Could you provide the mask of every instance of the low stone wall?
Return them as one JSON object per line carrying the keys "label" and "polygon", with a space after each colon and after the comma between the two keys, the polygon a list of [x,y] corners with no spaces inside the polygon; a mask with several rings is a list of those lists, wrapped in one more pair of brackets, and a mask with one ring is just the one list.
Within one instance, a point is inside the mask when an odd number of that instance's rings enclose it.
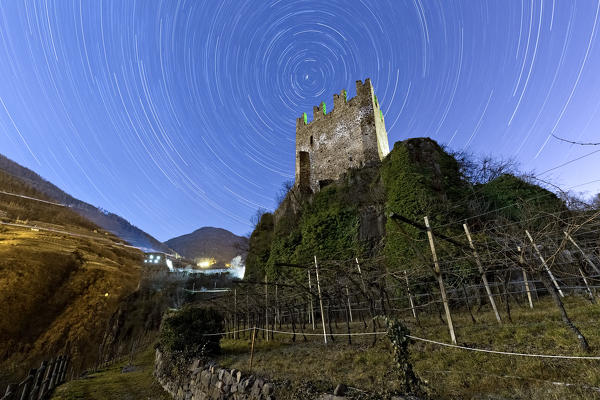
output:
{"label": "low stone wall", "polygon": [[164,355],[157,348],[156,353],[154,375],[161,386],[176,400],[223,400],[227,399],[242,400],[268,400],[273,399],[273,385],[253,376],[243,376],[241,371],[233,369],[224,369],[212,364],[200,366],[199,360],[195,361],[185,373],[173,377],[168,370]]}

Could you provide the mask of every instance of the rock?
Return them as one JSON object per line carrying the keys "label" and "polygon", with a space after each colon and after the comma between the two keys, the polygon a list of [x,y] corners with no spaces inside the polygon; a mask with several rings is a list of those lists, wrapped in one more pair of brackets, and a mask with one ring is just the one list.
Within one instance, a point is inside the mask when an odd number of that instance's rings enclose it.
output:
{"label": "rock", "polygon": [[210,385],[211,381],[211,375],[209,371],[208,370],[204,370],[201,374],[201,382],[204,387],[208,387]]}
{"label": "rock", "polygon": [[248,391],[249,388],[251,388],[254,382],[254,378],[253,376],[248,377],[248,378],[243,380],[242,383],[243,391]]}
{"label": "rock", "polygon": [[273,385],[269,383],[265,383],[262,387],[262,393],[266,396],[272,394],[273,390]]}
{"label": "rock", "polygon": [[231,375],[228,371],[225,371],[222,376],[222,380],[225,384],[230,385],[233,383],[233,379]]}
{"label": "rock", "polygon": [[131,365],[127,365],[122,368],[121,373],[127,373],[135,371],[136,369],[135,367]]}
{"label": "rock", "polygon": [[337,385],[334,391],[334,395],[337,396],[342,396],[346,393],[347,389],[347,387],[345,384],[341,383]]}

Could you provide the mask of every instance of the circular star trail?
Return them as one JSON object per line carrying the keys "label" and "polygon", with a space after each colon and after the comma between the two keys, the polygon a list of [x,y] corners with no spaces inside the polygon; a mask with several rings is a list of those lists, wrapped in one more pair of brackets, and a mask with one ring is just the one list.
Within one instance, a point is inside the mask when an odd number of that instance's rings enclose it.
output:
{"label": "circular star trail", "polygon": [[[600,3],[595,1],[404,1],[183,1],[28,1],[8,0],[0,8],[0,152],[30,168],[74,196],[121,215],[162,241],[206,225],[221,226],[242,235],[251,229],[250,218],[258,208],[273,209],[279,186],[294,176],[295,120],[304,112],[311,116],[313,106],[325,100],[329,111],[333,106],[332,95],[345,88],[354,97],[355,81],[371,77],[384,112],[390,143],[410,137],[429,136],[453,149],[518,159],[524,169],[537,171],[560,185],[595,192],[600,184],[576,186],[598,178],[599,153],[586,155],[595,149],[557,141],[552,135],[575,141],[600,142],[600,50],[597,43]],[[579,161],[554,168],[583,155]]]}

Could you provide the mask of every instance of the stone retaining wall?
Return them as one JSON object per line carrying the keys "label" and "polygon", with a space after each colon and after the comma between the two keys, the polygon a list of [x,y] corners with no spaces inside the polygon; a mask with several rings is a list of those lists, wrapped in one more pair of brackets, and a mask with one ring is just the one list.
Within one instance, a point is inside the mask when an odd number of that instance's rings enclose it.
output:
{"label": "stone retaining wall", "polygon": [[176,400],[223,400],[227,399],[244,400],[268,400],[273,399],[273,385],[253,376],[243,376],[241,371],[233,369],[224,369],[212,364],[200,366],[199,360],[195,361],[186,372],[174,377],[169,373],[164,355],[157,348],[156,353],[154,375],[161,386]]}

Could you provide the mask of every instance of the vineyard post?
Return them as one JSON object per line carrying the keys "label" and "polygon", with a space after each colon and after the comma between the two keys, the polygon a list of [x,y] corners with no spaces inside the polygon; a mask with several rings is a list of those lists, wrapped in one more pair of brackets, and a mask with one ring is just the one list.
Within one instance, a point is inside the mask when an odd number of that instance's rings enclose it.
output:
{"label": "vineyard post", "polygon": [[594,303],[595,303],[595,299],[589,285],[586,277],[583,272],[581,268],[578,268],[579,272],[582,277],[588,293],[590,297],[591,302]]}
{"label": "vineyard post", "polygon": [[349,315],[350,322],[353,322],[353,318],[352,313],[351,304],[349,292],[348,286],[347,284],[345,288],[346,290],[347,299]]}
{"label": "vineyard post", "polygon": [[469,229],[466,223],[463,226],[471,248],[479,271],[481,275],[481,278],[484,284],[488,298],[495,314],[495,316],[499,324],[502,324],[501,318],[496,305],[488,283],[487,277],[484,270],[478,253],[474,246]]}
{"label": "vineyard post", "polygon": [[238,339],[239,334],[238,331],[238,327],[237,308],[237,289],[234,289],[234,339]]}
{"label": "vineyard post", "polygon": [[534,250],[538,256],[544,267],[544,268],[550,277],[552,281],[553,284],[557,290],[561,297],[564,297],[564,294],[560,288],[554,276],[550,270],[545,260],[536,245],[531,235],[528,230],[525,230],[526,234],[531,242]]}
{"label": "vineyard post", "polygon": [[409,282],[406,269],[405,271],[404,269],[404,274],[406,282],[408,295],[409,299],[410,308],[411,308],[413,316],[416,319],[414,320],[418,320],[412,294],[410,289]]}
{"label": "vineyard post", "polygon": [[268,319],[268,279],[266,273],[265,274],[265,318],[266,338],[267,343],[269,340],[269,333],[268,328],[269,330]]}
{"label": "vineyard post", "polygon": [[[250,314],[249,301],[248,288],[246,288],[246,321],[245,325],[249,326],[250,322]],[[245,331],[244,336],[245,339],[247,336]]]}
{"label": "vineyard post", "polygon": [[278,285],[276,282],[275,289],[276,308],[276,320],[279,327],[280,328],[281,328],[281,324],[280,313],[278,297]]}
{"label": "vineyard post", "polygon": [[[529,303],[530,308],[533,309],[533,305],[531,293],[527,276],[525,269],[522,269],[523,277],[526,291]],[[524,265],[524,259],[520,245],[519,247],[518,245],[517,249],[520,255],[519,257],[519,261],[521,265]]]}
{"label": "vineyard post", "polygon": [[256,326],[254,326],[252,331],[251,350],[249,364],[249,373],[251,373],[252,369],[253,355],[255,342],[256,334]]}
{"label": "vineyard post", "polygon": [[600,270],[590,259],[583,251],[579,246],[569,234],[568,232],[564,231],[565,236],[571,241],[576,248],[580,251],[584,258],[596,273],[600,274]]}
{"label": "vineyard post", "polygon": [[427,231],[428,238],[432,254],[434,265],[434,270],[438,281],[443,302],[449,330],[451,338],[452,344],[457,344],[456,338],[451,316],[445,289],[437,255],[434,243],[432,230],[430,226],[429,221],[427,216],[425,216],[424,220]]}
{"label": "vineyard post", "polygon": [[356,263],[359,274],[365,295],[367,294],[366,286],[364,281],[362,273],[358,259],[359,258],[355,258]]}
{"label": "vineyard post", "polygon": [[317,284],[319,299],[320,304],[321,318],[323,330],[324,339],[324,343],[327,344],[327,339],[325,323],[324,318],[324,311],[322,298],[318,270],[318,265],[316,256],[314,256],[315,267]]}
{"label": "vineyard post", "polygon": [[309,294],[310,312],[309,316],[312,323],[312,328],[314,332],[315,329],[315,322],[314,313],[313,298],[312,289],[311,278],[310,269],[308,269],[308,274]]}

